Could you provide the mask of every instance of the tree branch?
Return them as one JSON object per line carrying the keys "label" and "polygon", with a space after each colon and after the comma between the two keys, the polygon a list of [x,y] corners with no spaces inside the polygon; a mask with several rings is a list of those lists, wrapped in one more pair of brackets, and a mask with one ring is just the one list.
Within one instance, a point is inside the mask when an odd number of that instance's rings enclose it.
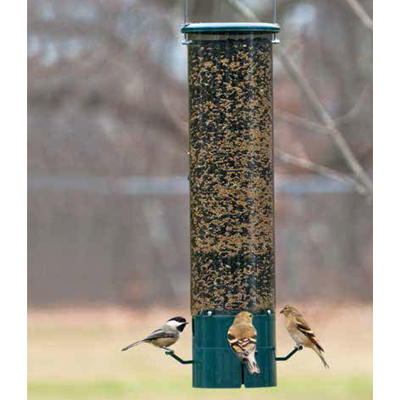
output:
{"label": "tree branch", "polygon": [[307,80],[294,63],[285,53],[282,48],[278,48],[277,51],[281,61],[289,74],[296,83],[305,96],[309,104],[326,128],[328,133],[338,148],[347,164],[356,176],[365,186],[372,194],[373,188],[372,181],[357,159],[340,131],[336,128],[336,124],[319,99],[315,91],[311,87]]}
{"label": "tree branch", "polygon": [[349,6],[361,21],[365,27],[371,31],[373,31],[373,22],[371,18],[363,7],[359,2],[358,0],[345,0]]}
{"label": "tree branch", "polygon": [[367,97],[369,88],[368,84],[363,90],[357,101],[349,112],[343,115],[336,118],[335,117],[335,122],[336,126],[344,124],[350,121],[360,112],[365,101]]}
{"label": "tree branch", "polygon": [[[337,128],[335,122],[323,105],[305,77],[292,60],[285,52],[282,47],[277,46],[277,55],[291,77],[295,81],[307,100],[310,106],[326,128],[328,133],[339,150],[347,164],[356,176],[368,190],[371,194],[373,190],[372,180],[360,164],[341,133]],[[234,7],[241,12],[244,17],[255,20],[259,20],[252,10],[237,0],[226,0]]]}
{"label": "tree branch", "polygon": [[[323,125],[314,122],[307,119],[291,113],[277,110],[274,115],[277,119],[288,123],[308,130],[316,133],[325,135],[329,133],[330,129]],[[348,123],[350,121],[357,116],[357,115],[361,110],[368,93],[368,86],[366,86],[361,93],[359,97],[354,105],[349,112],[334,119],[336,126]]]}
{"label": "tree branch", "polygon": [[251,9],[242,2],[240,2],[236,0],[226,0],[229,4],[246,18],[250,20],[254,20],[259,21],[259,19]]}
{"label": "tree branch", "polygon": [[313,132],[326,135],[329,129],[325,126],[311,121],[288,112],[277,111],[274,115],[277,119],[300,127]]}
{"label": "tree branch", "polygon": [[366,195],[366,188],[354,179],[347,175],[337,171],[321,165],[317,164],[305,159],[294,156],[279,149],[275,149],[275,156],[283,162],[287,164],[293,165],[297,167],[308,170],[323,176],[329,177],[329,178],[353,187],[356,191],[362,195]]}

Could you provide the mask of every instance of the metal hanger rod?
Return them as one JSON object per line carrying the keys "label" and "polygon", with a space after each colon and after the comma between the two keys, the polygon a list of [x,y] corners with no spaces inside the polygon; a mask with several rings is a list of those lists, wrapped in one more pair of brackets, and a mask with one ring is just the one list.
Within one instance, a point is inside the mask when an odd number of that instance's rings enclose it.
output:
{"label": "metal hanger rod", "polygon": [[276,0],[273,0],[273,22],[276,23],[277,21],[276,3]]}
{"label": "metal hanger rod", "polygon": [[[188,0],[184,0],[184,25],[186,25],[188,24],[189,14],[189,5]],[[273,14],[273,22],[276,23],[277,23],[277,13],[276,0],[272,0],[273,2],[272,10]],[[220,2],[219,0],[219,4],[220,6]]]}
{"label": "metal hanger rod", "polygon": [[185,0],[184,3],[184,25],[187,25],[188,21],[188,0]]}

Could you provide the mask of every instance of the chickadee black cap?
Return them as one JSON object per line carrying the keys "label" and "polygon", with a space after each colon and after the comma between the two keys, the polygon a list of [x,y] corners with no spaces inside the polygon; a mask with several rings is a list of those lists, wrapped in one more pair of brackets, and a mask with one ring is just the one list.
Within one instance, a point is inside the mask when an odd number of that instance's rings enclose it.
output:
{"label": "chickadee black cap", "polygon": [[188,324],[188,323],[185,318],[178,316],[179,317],[174,317],[169,319],[168,322],[171,321],[175,321],[179,323],[183,323]]}
{"label": "chickadee black cap", "polygon": [[177,316],[179,317],[174,317],[168,320],[167,323],[167,324],[171,324],[171,323],[176,326],[176,328],[179,332],[183,332],[184,329],[188,323],[185,318],[181,317]]}

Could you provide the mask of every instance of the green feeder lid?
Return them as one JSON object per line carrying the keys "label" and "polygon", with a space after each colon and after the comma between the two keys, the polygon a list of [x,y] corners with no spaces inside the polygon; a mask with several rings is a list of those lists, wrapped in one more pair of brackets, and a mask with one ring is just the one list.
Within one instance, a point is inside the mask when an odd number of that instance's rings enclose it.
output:
{"label": "green feeder lid", "polygon": [[234,23],[231,22],[227,23],[191,23],[183,26],[181,30],[182,33],[206,33],[229,32],[257,32],[276,33],[280,31],[280,27],[279,24],[273,23]]}

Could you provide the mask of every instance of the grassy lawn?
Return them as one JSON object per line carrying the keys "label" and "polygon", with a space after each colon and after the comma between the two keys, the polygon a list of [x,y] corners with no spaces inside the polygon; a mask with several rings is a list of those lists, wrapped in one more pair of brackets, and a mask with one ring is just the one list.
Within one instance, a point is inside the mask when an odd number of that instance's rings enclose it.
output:
{"label": "grassy lawn", "polygon": [[298,400],[304,399],[315,400],[319,399],[361,400],[372,399],[372,383],[369,377],[357,377],[326,379],[315,379],[311,376],[302,378],[282,379],[278,388],[262,389],[230,389],[220,390],[192,389],[187,374],[182,374],[182,378],[175,378],[167,383],[158,380],[153,380],[149,377],[141,382],[132,383],[127,381],[108,381],[104,380],[81,382],[77,381],[43,382],[45,383],[35,382],[29,384],[29,399],[52,400],[60,399],[89,400],[97,399],[101,400],[152,399],[264,399],[269,395],[275,399]]}
{"label": "grassy lawn", "polygon": [[[169,400],[238,399],[311,400],[372,400],[372,308],[364,306],[341,306],[330,312],[329,317],[322,317],[325,313],[319,308],[306,308],[309,319],[325,347],[328,361],[332,368],[326,372],[315,354],[306,350],[294,356],[290,361],[278,364],[278,388],[217,390],[191,388],[191,366],[181,366],[158,349],[145,345],[126,353],[120,353],[120,348],[145,333],[143,326],[152,329],[161,321],[175,313],[168,310],[142,315],[133,315],[124,311],[111,310],[90,312],[74,312],[66,310],[59,310],[52,312],[40,312],[34,311],[29,314],[28,383],[28,398],[32,400],[123,400],[127,399],[142,400],[158,399]],[[277,322],[278,354],[285,354],[293,347],[283,328],[283,322],[278,318]],[[184,358],[190,358],[190,335],[188,330],[181,343],[175,346],[176,352]]]}

